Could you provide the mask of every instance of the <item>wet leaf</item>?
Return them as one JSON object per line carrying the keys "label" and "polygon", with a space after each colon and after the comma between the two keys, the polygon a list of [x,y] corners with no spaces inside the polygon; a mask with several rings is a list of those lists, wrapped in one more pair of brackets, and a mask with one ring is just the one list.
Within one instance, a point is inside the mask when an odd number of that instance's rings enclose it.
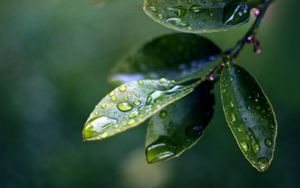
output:
{"label": "wet leaf", "polygon": [[266,171],[270,165],[274,154],[277,131],[277,124],[272,106],[269,100],[255,79],[243,68],[235,64],[230,63],[225,66],[222,72],[221,79],[221,95],[224,113],[228,124],[241,150],[248,161],[260,172]]}
{"label": "wet leaf", "polygon": [[149,15],[151,18],[165,26],[173,29],[185,32],[191,32],[198,33],[218,31],[224,30],[238,26],[246,22],[242,22],[235,25],[225,25],[223,22],[223,16],[224,8],[230,0],[204,0],[206,1],[198,0],[186,0],[182,1],[174,0],[145,0],[144,5],[144,9],[147,15]]}
{"label": "wet leaf", "polygon": [[160,111],[150,119],[148,126],[146,138],[146,158],[149,163],[153,163],[173,158],[178,156],[196,143],[202,135],[204,130],[209,123],[213,115],[215,99],[211,91],[214,85],[210,82],[206,81],[200,84],[195,90],[195,91],[183,99],[165,108]]}
{"label": "wet leaf", "polygon": [[83,140],[100,140],[114,135],[136,126],[140,124],[153,115],[161,109],[192,92],[197,83],[187,86],[176,84],[175,82],[164,79],[158,80],[151,80],[135,81],[124,84],[114,90],[101,100],[92,112],[85,125],[83,131]]}
{"label": "wet leaf", "polygon": [[248,21],[250,16],[250,4],[246,3],[248,2],[243,2],[233,1],[226,5],[224,9],[223,22],[226,25],[235,25]]}
{"label": "wet leaf", "polygon": [[219,62],[215,61],[222,51],[212,42],[203,37],[194,34],[176,33],[174,34],[170,34],[159,37],[147,43],[135,53],[119,63],[113,72],[111,79],[113,83],[124,83],[135,80],[146,79],[158,79],[162,77],[169,79],[174,79],[178,81],[183,81],[195,78],[201,78],[207,75],[210,69]]}

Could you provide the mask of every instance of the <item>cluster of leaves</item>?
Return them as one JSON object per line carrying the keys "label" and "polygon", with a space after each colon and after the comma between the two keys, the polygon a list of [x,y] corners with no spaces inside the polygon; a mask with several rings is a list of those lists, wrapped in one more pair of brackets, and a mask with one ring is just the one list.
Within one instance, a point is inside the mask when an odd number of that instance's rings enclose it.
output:
{"label": "cluster of leaves", "polygon": [[[226,54],[213,42],[196,34],[176,33],[159,37],[147,43],[137,51],[120,62],[115,68],[110,79],[112,83],[119,85],[98,103],[85,124],[83,131],[83,138],[87,141],[100,140],[117,134],[148,121],[145,150],[147,162],[154,163],[176,157],[194,145],[200,138],[213,117],[215,100],[213,89],[214,85],[220,80],[220,90],[223,109],[227,123],[236,140],[239,147],[246,158],[258,171],[262,172],[268,169],[273,157],[277,132],[277,125],[272,105],[258,83],[251,74],[235,63],[234,56]],[[181,31],[198,32],[224,30],[245,23],[249,18],[251,8],[260,6],[266,1],[260,0],[145,0],[145,12],[155,20],[164,25]]]}

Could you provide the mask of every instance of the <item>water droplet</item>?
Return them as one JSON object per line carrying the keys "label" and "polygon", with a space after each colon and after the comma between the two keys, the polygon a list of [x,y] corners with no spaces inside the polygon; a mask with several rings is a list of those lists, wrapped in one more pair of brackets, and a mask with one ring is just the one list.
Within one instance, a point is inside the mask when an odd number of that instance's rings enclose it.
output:
{"label": "water droplet", "polygon": [[160,161],[165,160],[175,155],[176,151],[176,147],[175,147],[174,143],[171,142],[170,139],[164,136],[161,136],[154,142],[147,147],[146,150],[147,161],[151,163]]}
{"label": "water droplet", "polygon": [[233,113],[231,113],[231,121],[234,122],[236,121],[236,115]]}
{"label": "water droplet", "polygon": [[203,8],[203,7],[198,5],[195,5],[191,6],[190,10],[194,13],[199,13]]}
{"label": "water droplet", "polygon": [[134,124],[135,122],[135,120],[134,119],[130,119],[127,123],[127,126],[130,126]]}
{"label": "water droplet", "polygon": [[138,81],[139,86],[140,85],[143,85],[144,83],[144,82],[140,80],[141,81]]}
{"label": "water droplet", "polygon": [[248,144],[245,142],[241,142],[240,145],[243,151],[246,152],[249,150]]}
{"label": "water droplet", "polygon": [[104,109],[108,106],[106,104],[102,104],[101,107],[103,109]]}
{"label": "water droplet", "polygon": [[123,103],[119,103],[117,106],[118,109],[123,112],[127,112],[133,109],[133,105],[129,104],[131,103],[121,102]]}
{"label": "water droplet", "polygon": [[84,128],[83,135],[84,139],[90,139],[95,137],[104,138],[108,136],[108,135],[106,132],[107,129],[111,126],[117,122],[116,120],[108,117],[102,116],[98,117],[96,117],[87,122]]}
{"label": "water droplet", "polygon": [[168,80],[164,78],[161,78],[159,81],[161,84],[166,83]]}
{"label": "water droplet", "polygon": [[167,22],[173,25],[180,27],[187,27],[189,25],[187,21],[185,19],[181,18],[172,17],[167,19],[166,18],[166,22]]}
{"label": "water droplet", "polygon": [[195,136],[198,137],[202,135],[203,134],[204,126],[200,124],[199,125],[187,127],[186,130],[186,134],[190,136],[195,137]]}
{"label": "water droplet", "polygon": [[111,96],[111,99],[113,102],[117,100],[115,99],[117,99],[115,95]]}
{"label": "water droplet", "polygon": [[168,10],[172,12],[178,16],[179,17],[183,17],[186,13],[186,8],[182,6],[179,6],[175,7],[169,7]]}
{"label": "water droplet", "polygon": [[157,102],[165,97],[169,94],[171,94],[175,92],[179,89],[183,87],[179,85],[175,85],[174,87],[168,90],[158,90],[151,93],[148,98],[147,103],[149,105],[155,104]]}
{"label": "water droplet", "polygon": [[259,152],[260,148],[260,146],[254,142],[252,142],[252,148],[254,153],[257,154]]}
{"label": "water droplet", "polygon": [[127,89],[128,88],[124,85],[121,85],[119,88],[119,89],[121,92],[125,92]]}
{"label": "water droplet", "polygon": [[140,113],[138,111],[134,111],[129,114],[129,118],[134,118]]}
{"label": "water droplet", "polygon": [[135,106],[136,104],[137,106],[141,104],[141,101],[140,100],[136,100],[133,102]]}
{"label": "water droplet", "polygon": [[157,12],[157,8],[154,6],[151,6],[149,7],[151,11],[152,9],[153,12]]}
{"label": "water droplet", "polygon": [[234,105],[232,101],[231,100],[230,105],[233,109]]}
{"label": "water droplet", "polygon": [[266,138],[265,140],[265,144],[267,147],[271,147],[273,144],[272,140],[270,138]]}
{"label": "water droplet", "polygon": [[113,91],[109,93],[109,96],[112,97],[115,93],[115,91]]}
{"label": "water droplet", "polygon": [[161,20],[164,19],[164,15],[162,13],[158,13],[159,20],[160,18]]}
{"label": "water droplet", "polygon": [[269,160],[266,158],[259,158],[258,163],[258,165],[259,171],[263,172],[267,170],[269,167]]}
{"label": "water droplet", "polygon": [[167,111],[165,110],[161,110],[159,114],[160,118],[165,118],[167,115]]}
{"label": "water droplet", "polygon": [[138,93],[134,95],[138,98],[142,97],[141,96],[141,94],[138,94]]}

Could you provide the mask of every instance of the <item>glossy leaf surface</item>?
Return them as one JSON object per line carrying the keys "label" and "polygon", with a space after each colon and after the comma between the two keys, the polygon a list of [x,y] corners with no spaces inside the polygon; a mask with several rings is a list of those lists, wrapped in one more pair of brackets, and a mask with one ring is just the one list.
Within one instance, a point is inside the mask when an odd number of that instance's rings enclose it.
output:
{"label": "glossy leaf surface", "polygon": [[165,35],[157,38],[147,43],[135,53],[119,63],[113,72],[111,79],[113,83],[124,83],[135,80],[146,79],[158,79],[163,77],[169,79],[180,81],[196,78],[201,78],[207,75],[210,69],[218,63],[217,61],[213,62],[216,58],[220,56],[221,50],[211,41],[203,37],[193,34],[175,33],[173,34]]}
{"label": "glossy leaf surface", "polygon": [[242,152],[249,162],[260,172],[266,171],[270,165],[274,154],[277,131],[277,124],[271,103],[257,82],[246,70],[239,66],[231,63],[226,65],[222,71],[220,87],[221,87],[221,95],[224,113],[228,124]]}
{"label": "glossy leaf surface", "polygon": [[83,131],[83,140],[98,140],[115,135],[116,134],[124,131],[140,124],[153,115],[161,109],[181,98],[193,91],[193,85],[187,86],[179,85],[172,81],[169,81],[165,79],[153,80],[135,81],[124,84],[114,90],[101,100],[92,112],[85,125]]}
{"label": "glossy leaf surface", "polygon": [[239,25],[243,23],[241,23],[234,25],[225,25],[223,22],[224,8],[229,1],[231,0],[169,0],[145,0],[144,5],[144,9],[147,15],[149,15],[151,18],[165,26],[173,29],[185,32],[191,32],[198,33],[218,31],[225,30]]}
{"label": "glossy leaf surface", "polygon": [[186,150],[193,146],[198,141],[213,115],[215,101],[214,96],[211,92],[213,85],[211,82],[205,81],[200,84],[195,90],[195,91],[176,103],[170,105],[159,112],[150,119],[148,126],[146,138],[146,158],[149,163],[153,163],[173,158],[178,156]]}
{"label": "glossy leaf surface", "polygon": [[226,25],[235,25],[249,20],[250,14],[250,4],[249,4],[245,2],[232,1],[226,5],[224,9],[223,22]]}

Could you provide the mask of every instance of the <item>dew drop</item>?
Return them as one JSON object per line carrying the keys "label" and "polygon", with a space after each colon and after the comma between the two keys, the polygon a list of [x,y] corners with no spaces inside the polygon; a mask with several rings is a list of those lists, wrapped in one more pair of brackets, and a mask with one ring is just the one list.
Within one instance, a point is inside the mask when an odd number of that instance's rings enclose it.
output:
{"label": "dew drop", "polygon": [[236,121],[236,115],[233,113],[231,113],[231,121],[234,122]]}
{"label": "dew drop", "polygon": [[138,81],[139,86],[140,85],[143,85],[144,83],[144,82],[140,80],[141,81]]}
{"label": "dew drop", "polygon": [[124,85],[121,85],[119,88],[119,89],[121,92],[125,92],[127,89],[128,88]]}
{"label": "dew drop", "polygon": [[127,126],[130,126],[134,124],[135,122],[135,120],[134,119],[130,119],[127,123]]}
{"label": "dew drop", "polygon": [[110,98],[111,97],[114,96],[115,92],[116,91],[113,91],[109,93]]}
{"label": "dew drop", "polygon": [[157,8],[155,6],[151,6],[149,7],[151,11],[156,12],[157,12]]}
{"label": "dew drop", "polygon": [[174,143],[170,142],[168,138],[164,136],[161,136],[154,142],[147,147],[146,150],[147,161],[152,163],[160,161],[165,160],[175,155],[176,151],[177,148],[175,147]]}
{"label": "dew drop", "polygon": [[137,106],[141,104],[141,101],[140,100],[136,100],[133,102],[135,106],[136,104]]}
{"label": "dew drop", "polygon": [[117,100],[115,99],[117,99],[115,95],[111,96],[111,99],[113,102]]}
{"label": "dew drop", "polygon": [[119,103],[117,106],[118,109],[123,112],[127,112],[133,109],[133,105],[129,104],[131,103],[121,102],[123,103]]}
{"label": "dew drop", "polygon": [[267,170],[269,167],[269,160],[266,158],[259,158],[258,161],[258,165],[259,171],[263,172]]}
{"label": "dew drop", "polygon": [[265,142],[265,144],[267,147],[271,147],[273,144],[272,140],[270,138],[266,138],[264,142]]}
{"label": "dew drop", "polygon": [[134,118],[140,113],[138,111],[134,111],[129,114],[129,118]]}
{"label": "dew drop", "polygon": [[254,153],[257,154],[259,152],[260,148],[260,146],[254,142],[252,142],[252,148]]}
{"label": "dew drop", "polygon": [[108,106],[106,104],[102,104],[101,107],[103,109],[104,109]]}
{"label": "dew drop", "polygon": [[161,110],[159,114],[160,118],[165,118],[167,115],[167,111],[165,110]]}
{"label": "dew drop", "polygon": [[169,7],[168,10],[172,12],[178,16],[178,17],[182,17],[185,16],[186,12],[186,8],[182,6],[178,6],[176,7]]}
{"label": "dew drop", "polygon": [[249,150],[248,144],[245,142],[241,142],[240,145],[243,151],[246,152]]}
{"label": "dew drop", "polygon": [[191,6],[190,10],[194,13],[199,13],[203,8],[203,7],[198,5],[195,5]]}
{"label": "dew drop", "polygon": [[83,134],[84,138],[85,139],[89,139],[93,138],[97,136],[98,137],[104,138],[108,136],[106,132],[106,131],[109,127],[117,122],[115,119],[103,116],[99,116],[101,117],[96,117],[87,122],[84,128]]}
{"label": "dew drop", "polygon": [[172,17],[167,19],[166,18],[166,22],[179,27],[187,27],[189,25],[187,21],[184,19],[182,18]]}

